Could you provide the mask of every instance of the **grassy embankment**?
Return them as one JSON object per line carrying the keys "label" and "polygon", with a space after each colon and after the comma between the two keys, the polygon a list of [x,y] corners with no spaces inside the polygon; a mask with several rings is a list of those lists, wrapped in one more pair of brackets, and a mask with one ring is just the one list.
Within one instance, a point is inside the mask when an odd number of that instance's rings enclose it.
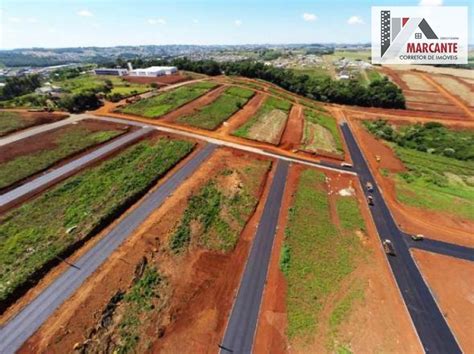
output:
{"label": "grassy embankment", "polygon": [[302,145],[303,149],[306,150],[315,152],[319,150],[327,151],[328,152],[343,155],[344,151],[340,134],[337,125],[337,120],[327,114],[326,114],[306,109],[304,111],[304,129]]}
{"label": "grassy embankment", "polygon": [[286,277],[288,286],[287,295],[288,336],[290,343],[294,342],[310,344],[321,325],[326,326],[321,317],[322,310],[327,308],[331,310],[328,324],[331,334],[326,345],[330,351],[338,351],[344,348],[338,341],[338,327],[350,314],[355,300],[363,298],[363,288],[360,283],[354,282],[349,288],[346,295],[334,304],[334,295],[338,293],[343,281],[349,278],[360,260],[364,258],[366,253],[355,231],[365,228],[355,197],[337,197],[337,212],[341,222],[339,226],[333,224],[330,217],[328,197],[325,188],[325,174],[312,170],[304,170],[301,175],[290,211],[280,261],[280,266]]}
{"label": "grassy embankment", "polygon": [[189,199],[187,207],[178,225],[170,238],[170,249],[176,253],[184,251],[190,243],[212,250],[227,252],[233,249],[238,241],[239,236],[258,201],[258,190],[263,177],[270,166],[269,162],[251,160],[245,169],[225,169],[219,175],[208,182],[195,194]]}
{"label": "grassy embankment", "polygon": [[198,82],[188,85],[182,86],[173,90],[161,93],[153,97],[141,100],[140,101],[129,105],[119,110],[124,113],[133,114],[150,118],[157,118],[182,106],[201,96],[217,86],[217,83],[207,82]]}
{"label": "grassy embankment", "polygon": [[266,130],[266,137],[270,138],[267,140],[273,140],[272,136],[279,132],[285,123],[292,106],[292,104],[288,101],[273,97],[267,97],[256,113],[246,122],[236,130],[233,133],[235,136],[263,141],[265,139],[258,138],[257,134],[265,135],[262,129]]}
{"label": "grassy embankment", "polygon": [[54,146],[51,148],[39,151],[31,154],[18,156],[10,160],[0,164],[0,189],[4,188],[46,169],[63,159],[80,152],[88,148],[105,142],[123,133],[123,131],[117,130],[108,130],[92,132],[84,128],[76,126],[71,126],[63,129],[53,142]]}
{"label": "grassy embankment", "polygon": [[214,130],[215,129],[239,110],[254,96],[255,92],[254,91],[237,87],[229,87],[213,102],[200,108],[195,112],[189,115],[179,117],[177,121],[180,123],[197,127],[210,130]]}
{"label": "grassy embankment", "polygon": [[[20,129],[28,127],[28,121],[24,120],[19,113],[15,112],[7,111],[0,111],[0,136],[3,136]],[[32,124],[35,121],[31,121]]]}
{"label": "grassy embankment", "polygon": [[385,173],[396,182],[397,197],[400,202],[412,206],[435,211],[448,213],[465,219],[474,220],[474,132],[466,130],[451,130],[437,123],[428,123],[424,125],[412,125],[395,128],[391,126],[385,121],[377,121],[375,122],[365,122],[366,126],[373,134],[389,143],[408,170],[407,172],[395,174]]}
{"label": "grassy embankment", "polygon": [[18,287],[23,286],[36,274],[57,257],[91,236],[142,194],[180,160],[192,150],[193,144],[189,142],[160,138],[152,142],[143,141],[128,148],[117,156],[95,167],[70,178],[45,193],[0,217],[0,302],[6,300]]}

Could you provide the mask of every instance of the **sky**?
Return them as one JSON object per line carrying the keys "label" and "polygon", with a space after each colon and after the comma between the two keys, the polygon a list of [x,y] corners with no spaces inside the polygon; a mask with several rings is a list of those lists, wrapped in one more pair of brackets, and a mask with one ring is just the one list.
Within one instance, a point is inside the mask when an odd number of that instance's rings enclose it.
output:
{"label": "sky", "polygon": [[[468,6],[469,0],[381,0],[377,1],[356,0],[226,0],[43,0],[0,0],[0,49],[39,47],[55,48],[66,47],[93,46],[187,44],[261,44],[298,43],[370,43],[370,6],[390,5],[405,6]],[[472,20],[470,22],[470,43],[473,42]],[[469,10],[470,21],[473,16],[473,6]]]}

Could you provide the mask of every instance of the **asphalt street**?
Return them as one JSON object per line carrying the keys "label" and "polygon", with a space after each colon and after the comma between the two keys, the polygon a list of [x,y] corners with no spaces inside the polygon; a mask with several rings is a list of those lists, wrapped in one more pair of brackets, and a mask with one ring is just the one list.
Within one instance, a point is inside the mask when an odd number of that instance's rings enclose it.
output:
{"label": "asphalt street", "polygon": [[93,151],[88,154],[74,160],[56,169],[50,171],[12,190],[0,195],[0,208],[5,207],[14,202],[18,199],[35,193],[42,190],[47,186],[64,178],[71,175],[74,172],[110,154],[128,144],[144,136],[153,130],[150,128],[142,128],[142,129],[129,133],[110,142]]}
{"label": "asphalt street", "polygon": [[221,344],[221,353],[226,353],[230,352],[239,353],[251,353],[252,349],[262,296],[266,281],[269,263],[276,231],[282,199],[289,168],[289,162],[279,160],[267,200],[264,207],[263,214],[260,220],[235,301],[229,319],[223,341]]}
{"label": "asphalt street", "polygon": [[70,267],[57,278],[32,301],[0,329],[0,353],[5,354],[14,353],[42,324],[56,309],[78,289],[81,285],[120,245],[155,209],[161,206],[168,196],[208,158],[217,147],[212,144],[207,144],[203,149],[199,151],[176,172],[172,175],[155,191],[144,198],[137,207],[126,216],[90,250],[77,260],[74,267]]}
{"label": "asphalt street", "polygon": [[56,122],[50,123],[37,126],[20,131],[4,137],[0,138],[0,146],[3,146],[26,138],[64,126],[78,121],[84,118],[80,115],[74,115],[70,117]]}
{"label": "asphalt street", "polygon": [[470,261],[474,261],[474,248],[467,247],[428,238],[425,237],[423,241],[415,241],[411,239],[409,234],[405,234],[407,243],[409,247],[423,250],[444,255],[466,260]]}
{"label": "asphalt street", "polygon": [[369,207],[381,241],[387,239],[391,241],[397,256],[386,256],[393,274],[424,349],[428,353],[462,353],[456,340],[440,310],[414,261],[411,256],[405,234],[399,230],[390,212],[361,152],[347,123],[343,123],[341,127],[355,167],[355,171],[358,172],[361,183],[364,187],[367,182],[371,182],[374,187],[373,193],[364,188],[365,196],[372,195],[375,204]]}

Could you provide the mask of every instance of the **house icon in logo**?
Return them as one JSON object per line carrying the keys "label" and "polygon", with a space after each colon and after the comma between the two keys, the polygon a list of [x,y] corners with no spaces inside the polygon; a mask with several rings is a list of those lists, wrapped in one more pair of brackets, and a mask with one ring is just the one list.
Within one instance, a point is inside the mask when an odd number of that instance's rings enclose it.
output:
{"label": "house icon in logo", "polygon": [[428,23],[424,18],[416,18],[404,17],[390,18],[390,11],[386,10],[381,10],[381,58],[390,49],[397,52],[416,30],[420,30],[422,32],[415,34],[416,39],[421,39],[421,33],[428,39],[438,39],[438,37]]}

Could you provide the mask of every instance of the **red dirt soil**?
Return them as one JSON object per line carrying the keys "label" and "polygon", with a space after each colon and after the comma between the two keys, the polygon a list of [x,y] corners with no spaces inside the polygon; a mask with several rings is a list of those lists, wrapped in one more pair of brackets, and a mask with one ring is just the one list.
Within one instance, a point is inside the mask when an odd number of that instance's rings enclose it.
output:
{"label": "red dirt soil", "polygon": [[[356,305],[341,331],[354,352],[401,351],[413,353],[422,352],[417,338],[398,292],[383,255],[376,232],[367,208],[362,206],[361,211],[366,223],[369,236],[363,237],[362,243],[371,253],[370,259],[355,270],[351,279],[347,279],[335,296],[339,298],[344,296],[348,287],[355,278],[367,284],[363,303]],[[323,309],[313,343],[303,345],[294,342],[290,348],[286,335],[287,320],[286,311],[286,280],[279,267],[279,260],[289,210],[300,173],[305,168],[300,165],[292,165],[288,177],[271,261],[253,348],[255,353],[285,353],[289,352],[302,353],[324,353],[329,351],[325,345],[330,335],[328,323],[332,307]],[[334,199],[335,195],[340,189],[352,186],[355,190],[359,200],[363,200],[363,194],[356,178],[330,172],[328,190],[330,199]],[[332,202],[331,214],[336,224],[340,223]],[[331,304],[339,299],[330,299]]]}
{"label": "red dirt soil", "polygon": [[88,119],[79,121],[77,124],[65,126],[21,140],[21,141],[8,144],[4,146],[0,147],[0,163],[4,163],[18,156],[32,154],[39,151],[50,150],[57,146],[54,142],[55,139],[70,130],[83,128],[91,132],[95,132],[107,130],[121,130],[125,132],[129,130],[130,127],[122,124],[104,121]]}
{"label": "red dirt soil", "polygon": [[459,343],[464,353],[474,353],[474,337],[473,333],[474,325],[474,263],[468,261],[431,253],[419,250],[412,250],[412,253],[418,266],[422,272],[423,276],[435,298],[442,312]]}
{"label": "red dirt soil", "polygon": [[218,128],[217,132],[223,135],[229,134],[247,121],[250,117],[254,115],[257,110],[258,110],[266,97],[267,96],[261,93],[257,93],[253,98],[249,100],[245,106],[231,117]]}
{"label": "red dirt soil", "polygon": [[[56,278],[69,267],[66,263],[74,264],[76,260],[95,245],[98,241],[127,215],[138,206],[142,199],[134,204],[130,208],[103,230],[85,243],[81,248],[77,250],[62,263],[61,263],[50,270],[33,288],[29,289],[27,293],[20,298],[5,311],[0,317],[0,326],[13,316],[27,304],[38,295]],[[194,152],[180,162],[170,170],[166,176],[157,183],[155,187],[151,188],[147,194],[151,193],[159,187],[169,176],[177,171],[184,164],[196,154],[200,144],[198,143]],[[176,139],[192,141],[192,140],[176,136],[172,134],[167,134],[159,132],[154,132],[150,135],[147,135],[143,140],[155,139],[162,137],[167,137]],[[103,162],[101,159],[87,168],[91,168]],[[121,151],[118,151],[106,158],[108,159],[119,153]]]}
{"label": "red dirt soil", "polygon": [[285,149],[290,150],[297,149],[300,144],[303,132],[303,126],[304,122],[303,117],[303,110],[301,105],[294,104],[292,108],[287,121],[286,126],[281,139],[280,146]]}
{"label": "red dirt soil", "polygon": [[[117,290],[127,288],[133,276],[135,266],[144,255],[154,255],[161,273],[165,275],[172,288],[169,305],[163,312],[156,312],[156,320],[146,332],[156,339],[152,352],[175,352],[177,347],[189,352],[214,352],[222,336],[237,287],[254,232],[262,211],[268,188],[261,185],[260,189],[265,194],[243,232],[235,250],[225,255],[200,249],[193,249],[180,256],[171,256],[165,251],[167,240],[159,236],[173,228],[177,221],[177,216],[184,212],[189,196],[197,190],[212,176],[227,166],[245,166],[249,158],[255,157],[226,149],[219,149],[200,168],[173,193],[173,198],[169,198],[162,207],[158,208],[141,226],[86,282],[70,299],[55,312],[32,338],[25,344],[20,352],[24,353],[37,352],[60,353],[72,351],[74,344],[85,340],[89,330],[95,326],[107,302]],[[164,328],[164,332],[159,337],[156,333]]]}
{"label": "red dirt soil", "polygon": [[[380,170],[385,169],[393,173],[402,172],[405,168],[402,162],[396,157],[394,153],[389,147],[366,131],[357,121],[352,121],[351,126],[354,133],[368,163],[382,191],[392,213],[400,227],[406,232],[416,234],[420,233],[428,235],[432,238],[464,245],[474,247],[474,238],[471,233],[474,228],[474,223],[457,217],[445,214],[412,207],[399,203],[396,198],[395,185],[394,181],[381,175]],[[375,156],[377,155],[381,156],[381,161],[377,162]]]}
{"label": "red dirt soil", "polygon": [[[175,353],[179,347],[179,353],[212,353],[216,352],[224,334],[228,319],[250,248],[269,190],[270,183],[267,182],[262,188],[263,195],[254,214],[250,219],[245,227],[235,250],[226,255],[221,255],[219,259],[206,257],[199,257],[196,262],[190,263],[190,276],[187,284],[181,280],[182,287],[187,287],[187,295],[176,300],[176,321],[169,326],[164,337],[155,343],[152,352]],[[195,280],[201,278],[206,273],[213,272],[212,278],[198,285]],[[247,159],[250,155],[237,153],[242,158]],[[272,171],[269,180],[274,175]],[[182,278],[182,272],[177,275]],[[181,293],[178,288],[176,293]]]}

